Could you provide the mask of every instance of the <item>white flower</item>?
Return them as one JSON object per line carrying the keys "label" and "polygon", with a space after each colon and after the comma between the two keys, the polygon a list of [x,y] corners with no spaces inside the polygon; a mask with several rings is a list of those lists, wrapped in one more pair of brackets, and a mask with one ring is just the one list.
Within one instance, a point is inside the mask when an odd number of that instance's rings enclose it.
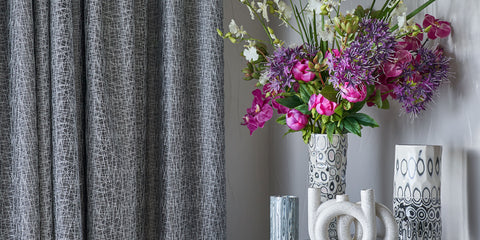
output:
{"label": "white flower", "polygon": [[[291,8],[284,2],[282,1],[278,1],[278,0],[276,1],[277,5],[279,14],[284,17],[285,20],[289,20],[292,16],[293,12]],[[283,19],[282,20],[283,22]]]}
{"label": "white flower", "polygon": [[[402,2],[404,1],[399,0],[397,5],[396,6],[393,10],[391,14],[392,19],[395,20],[396,20],[397,17],[404,15],[406,15],[407,10],[407,6]],[[392,2],[394,3],[398,2],[396,1]],[[389,7],[391,8],[395,5],[391,6]]]}
{"label": "white flower", "polygon": [[265,85],[268,81],[269,79],[268,74],[269,76],[269,71],[265,71],[263,72],[262,72],[259,78],[259,82],[261,85]]}
{"label": "white flower", "polygon": [[262,4],[262,2],[257,2],[257,4],[259,8],[257,9],[257,13],[261,13],[264,19],[268,22],[269,22],[268,13],[268,5],[267,0],[264,0]]}
{"label": "white flower", "polygon": [[307,9],[313,12],[314,10],[316,13],[320,13],[321,12],[321,8],[323,4],[321,0],[309,0],[308,2]]}
{"label": "white flower", "polygon": [[247,33],[243,30],[243,26],[238,27],[238,26],[233,19],[232,19],[229,25],[229,29],[232,34],[236,37],[242,37]]}
{"label": "white flower", "polygon": [[256,47],[252,46],[251,46],[247,48],[243,51],[243,53],[247,61],[249,61],[249,62],[258,60],[259,56],[257,53],[257,51]]}
{"label": "white flower", "polygon": [[404,29],[402,28],[406,27],[406,22],[407,24],[406,17],[406,13],[403,14],[399,16],[397,16],[398,27],[401,29]]}
{"label": "white flower", "polygon": [[324,26],[324,30],[321,29],[321,24],[319,25],[317,25],[317,29],[319,29],[318,34],[322,40],[327,41],[329,45],[329,46],[333,46],[334,36],[335,36],[334,31],[334,27],[333,25],[325,24]]}

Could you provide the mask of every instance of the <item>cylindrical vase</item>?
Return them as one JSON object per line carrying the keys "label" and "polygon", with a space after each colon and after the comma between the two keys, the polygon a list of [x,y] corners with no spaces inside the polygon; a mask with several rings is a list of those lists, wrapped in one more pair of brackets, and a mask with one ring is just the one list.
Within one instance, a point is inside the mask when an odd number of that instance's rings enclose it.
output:
{"label": "cylindrical vase", "polygon": [[[309,188],[315,188],[320,189],[320,199],[322,203],[334,198],[338,195],[345,193],[346,183],[347,147],[348,149],[348,138],[347,134],[334,134],[330,140],[326,134],[312,134],[311,138],[308,145],[309,151]],[[331,221],[328,232],[329,239],[338,239],[336,228],[336,221]]]}
{"label": "cylindrical vase", "polygon": [[437,239],[441,239],[441,233],[442,229],[441,222],[441,163],[442,147],[429,145],[396,145],[395,154],[394,179],[394,187],[393,204],[395,219],[399,227],[399,240],[412,239],[420,239],[424,240]]}
{"label": "cylindrical vase", "polygon": [[270,196],[270,240],[299,240],[298,226],[299,228],[299,202],[298,197],[294,196]]}

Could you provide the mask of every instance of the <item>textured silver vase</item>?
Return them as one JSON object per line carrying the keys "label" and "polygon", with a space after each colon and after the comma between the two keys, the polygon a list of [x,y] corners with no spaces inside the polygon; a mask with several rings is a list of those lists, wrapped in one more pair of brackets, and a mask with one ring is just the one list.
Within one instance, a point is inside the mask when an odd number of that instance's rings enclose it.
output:
{"label": "textured silver vase", "polygon": [[298,197],[294,196],[270,196],[270,240],[298,240],[299,238],[298,230],[299,224],[299,204]]}
{"label": "textured silver vase", "polygon": [[399,239],[421,239],[425,240],[434,239],[441,239],[441,233],[442,229],[441,220],[441,161],[442,147],[429,145],[396,145],[395,154],[393,207],[396,221],[399,226]]}
{"label": "textured silver vase", "polygon": [[[346,183],[346,173],[347,157],[348,139],[347,135],[334,134],[330,142],[326,134],[313,134],[308,145],[309,151],[309,188],[315,188],[320,190],[320,199],[322,203],[335,198],[337,195],[345,193]],[[331,221],[329,228],[329,234],[328,235],[330,239],[338,239],[336,228],[336,221]]]}

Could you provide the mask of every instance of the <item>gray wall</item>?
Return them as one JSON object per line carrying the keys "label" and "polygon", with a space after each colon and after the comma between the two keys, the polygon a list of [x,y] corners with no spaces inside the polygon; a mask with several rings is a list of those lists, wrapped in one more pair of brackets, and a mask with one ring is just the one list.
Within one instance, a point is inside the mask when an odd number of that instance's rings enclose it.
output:
{"label": "gray wall", "polygon": [[[452,36],[442,42],[452,59],[452,66],[455,73],[450,84],[442,89],[428,112],[412,122],[408,116],[400,115],[399,105],[392,104],[391,109],[385,112],[374,109],[364,110],[377,120],[381,126],[375,129],[365,129],[361,138],[350,134],[347,171],[347,193],[353,201],[359,200],[359,190],[369,188],[374,188],[377,201],[391,207],[392,195],[394,148],[395,144],[434,144],[443,145],[442,186],[442,214],[444,239],[480,239],[480,209],[477,204],[480,200],[480,109],[480,78],[478,72],[480,68],[480,46],[478,42],[480,38],[480,0],[439,0],[426,10],[435,16],[452,22],[453,32]],[[254,83],[242,81],[240,69],[244,67],[245,61],[240,55],[242,46],[225,42],[225,92],[226,102],[227,218],[228,240],[254,239],[263,240],[269,238],[269,195],[288,194],[300,196],[300,239],[307,239],[306,205],[307,165],[307,150],[299,135],[294,134],[282,137],[286,129],[272,122],[250,136],[246,127],[240,126],[241,118],[251,103],[251,93]],[[257,23],[250,21],[248,11],[236,1],[224,1],[225,20],[223,25],[227,28],[231,18],[235,19],[251,33],[257,35],[262,33]],[[284,39],[294,41],[296,36],[280,27],[278,33]],[[365,2],[366,1],[346,1],[343,6],[344,10]],[[410,5],[409,10],[413,9],[416,5]]]}

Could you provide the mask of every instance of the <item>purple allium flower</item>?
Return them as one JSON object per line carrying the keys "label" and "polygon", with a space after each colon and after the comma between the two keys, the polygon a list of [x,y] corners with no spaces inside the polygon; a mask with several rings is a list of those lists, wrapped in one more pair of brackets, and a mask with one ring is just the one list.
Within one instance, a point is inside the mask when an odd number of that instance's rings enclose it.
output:
{"label": "purple allium flower", "polygon": [[303,59],[313,59],[319,50],[315,49],[316,48],[305,44],[302,46],[292,48],[284,47],[283,46],[277,49],[274,53],[272,57],[268,57],[268,61],[267,66],[270,67],[270,72],[268,76],[272,85],[272,87],[277,93],[280,89],[291,88],[295,80],[292,73],[295,64]]}
{"label": "purple allium flower", "polygon": [[395,39],[388,27],[388,23],[377,19],[363,19],[359,24],[359,31],[355,39],[350,46],[344,49],[339,55],[327,54],[327,63],[329,68],[329,72],[331,76],[330,81],[334,86],[338,88],[346,83],[356,86],[360,84],[374,84],[376,77],[375,72],[385,61],[389,59],[394,52],[395,43]]}
{"label": "purple allium flower", "polygon": [[426,109],[427,104],[431,101],[436,90],[440,85],[440,84],[448,80],[449,64],[449,58],[445,56],[438,50],[434,51],[423,47],[421,47],[417,52],[412,64],[405,69],[393,91],[399,101],[405,109],[407,113],[412,113],[415,115],[421,111]]}

